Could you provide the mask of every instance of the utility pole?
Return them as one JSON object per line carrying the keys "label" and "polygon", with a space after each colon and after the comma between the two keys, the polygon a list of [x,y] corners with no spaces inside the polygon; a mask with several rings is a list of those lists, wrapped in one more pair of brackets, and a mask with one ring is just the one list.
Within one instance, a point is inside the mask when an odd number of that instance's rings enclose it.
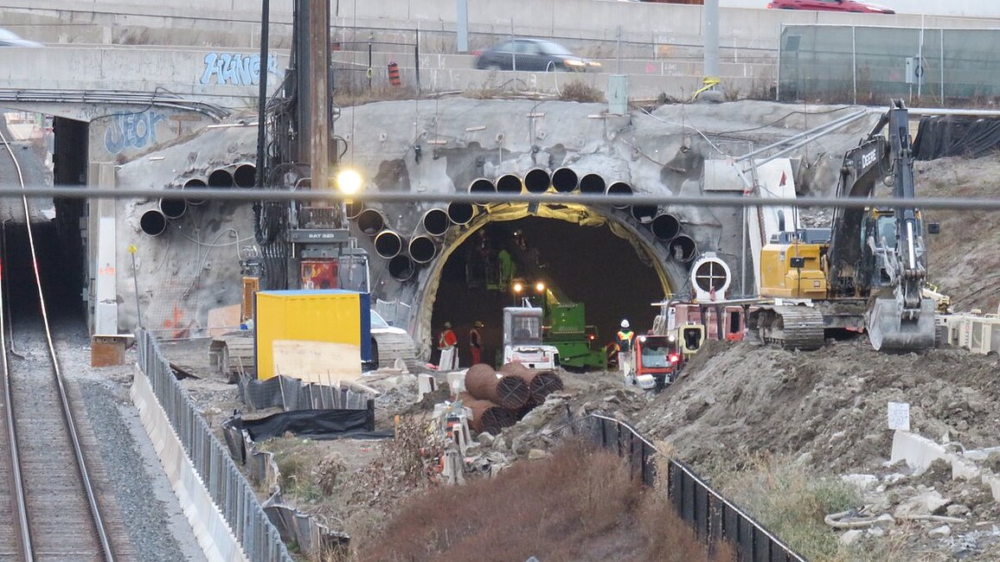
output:
{"label": "utility pole", "polygon": [[705,0],[703,11],[703,30],[704,44],[703,67],[703,87],[696,92],[695,96],[699,101],[718,102],[726,101],[719,79],[719,26],[720,22],[719,9],[719,0]]}
{"label": "utility pole", "polygon": [[310,152],[311,184],[313,189],[327,189],[329,185],[330,131],[329,132],[331,99],[329,74],[330,62],[329,39],[330,21],[329,0],[309,0],[308,41],[310,55],[306,70],[309,81],[310,99],[305,100],[309,107],[311,148]]}

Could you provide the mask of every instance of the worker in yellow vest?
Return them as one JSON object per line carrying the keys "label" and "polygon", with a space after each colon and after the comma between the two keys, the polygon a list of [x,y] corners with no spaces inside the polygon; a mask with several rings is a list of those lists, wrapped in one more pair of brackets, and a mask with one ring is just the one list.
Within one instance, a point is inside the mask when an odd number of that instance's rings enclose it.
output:
{"label": "worker in yellow vest", "polygon": [[634,333],[629,329],[630,325],[627,319],[623,319],[621,323],[621,329],[617,332],[616,340],[619,350],[618,354],[619,368],[627,383],[634,382],[631,378],[632,376],[633,364],[632,360],[633,356],[633,347]]}

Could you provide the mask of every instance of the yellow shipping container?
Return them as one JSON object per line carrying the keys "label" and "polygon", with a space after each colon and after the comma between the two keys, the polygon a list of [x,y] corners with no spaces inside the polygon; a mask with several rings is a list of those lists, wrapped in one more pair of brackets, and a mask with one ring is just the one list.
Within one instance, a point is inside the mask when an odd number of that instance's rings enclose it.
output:
{"label": "yellow shipping container", "polygon": [[340,380],[355,380],[361,375],[363,361],[370,361],[371,349],[370,322],[370,296],[366,293],[341,290],[291,290],[256,292],[255,345],[258,380],[265,380],[280,374],[306,381],[327,384]]}

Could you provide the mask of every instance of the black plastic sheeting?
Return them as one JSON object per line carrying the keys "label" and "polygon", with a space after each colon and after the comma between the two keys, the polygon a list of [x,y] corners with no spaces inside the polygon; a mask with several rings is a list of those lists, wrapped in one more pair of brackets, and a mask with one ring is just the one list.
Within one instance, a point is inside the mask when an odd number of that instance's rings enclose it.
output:
{"label": "black plastic sheeting", "polygon": [[913,144],[914,155],[917,160],[931,160],[944,157],[956,156],[968,158],[976,158],[996,154],[1000,149],[1000,118],[986,118],[962,116],[925,116],[920,120],[917,134]]}
{"label": "black plastic sheeting", "polygon": [[349,437],[357,439],[370,438],[375,439],[393,436],[392,430],[375,431],[373,407],[365,410],[332,409],[314,410],[300,410],[280,413],[254,420],[244,420],[239,415],[228,421],[237,430],[246,430],[252,440],[256,442],[289,433],[317,440],[325,440]]}

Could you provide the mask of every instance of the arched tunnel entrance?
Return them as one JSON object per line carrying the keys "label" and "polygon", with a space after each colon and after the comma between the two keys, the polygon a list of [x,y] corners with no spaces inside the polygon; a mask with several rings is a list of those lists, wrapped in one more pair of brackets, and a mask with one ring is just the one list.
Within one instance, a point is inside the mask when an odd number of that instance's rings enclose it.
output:
{"label": "arched tunnel entrance", "polygon": [[[70,246],[60,233],[56,221],[33,223],[32,228],[42,289],[50,321],[78,321],[85,324],[85,311],[81,299],[82,284],[76,271],[67,271],[67,264],[74,262],[80,250],[78,246]],[[38,293],[29,241],[27,226],[24,222],[6,221],[2,229],[2,251],[4,278],[4,298],[13,320],[17,322],[22,318],[31,322],[40,316]]]}
{"label": "arched tunnel entrance", "polygon": [[434,341],[432,360],[437,362],[436,339],[446,320],[451,322],[459,341],[461,366],[469,366],[468,333],[477,319],[486,325],[481,331],[484,341],[483,361],[493,363],[498,350],[502,352],[502,320],[504,307],[519,304],[510,284],[501,282],[500,252],[505,249],[510,255],[513,266],[512,278],[524,281],[527,293],[531,293],[536,282],[544,282],[552,295],[563,301],[585,304],[586,323],[597,328],[599,345],[613,341],[622,319],[627,317],[635,333],[643,333],[651,327],[656,310],[649,304],[663,299],[666,289],[648,256],[641,256],[630,242],[614,234],[606,221],[594,226],[584,226],[563,220],[531,216],[507,221],[491,221],[480,227],[452,251],[443,267],[431,318]]}

